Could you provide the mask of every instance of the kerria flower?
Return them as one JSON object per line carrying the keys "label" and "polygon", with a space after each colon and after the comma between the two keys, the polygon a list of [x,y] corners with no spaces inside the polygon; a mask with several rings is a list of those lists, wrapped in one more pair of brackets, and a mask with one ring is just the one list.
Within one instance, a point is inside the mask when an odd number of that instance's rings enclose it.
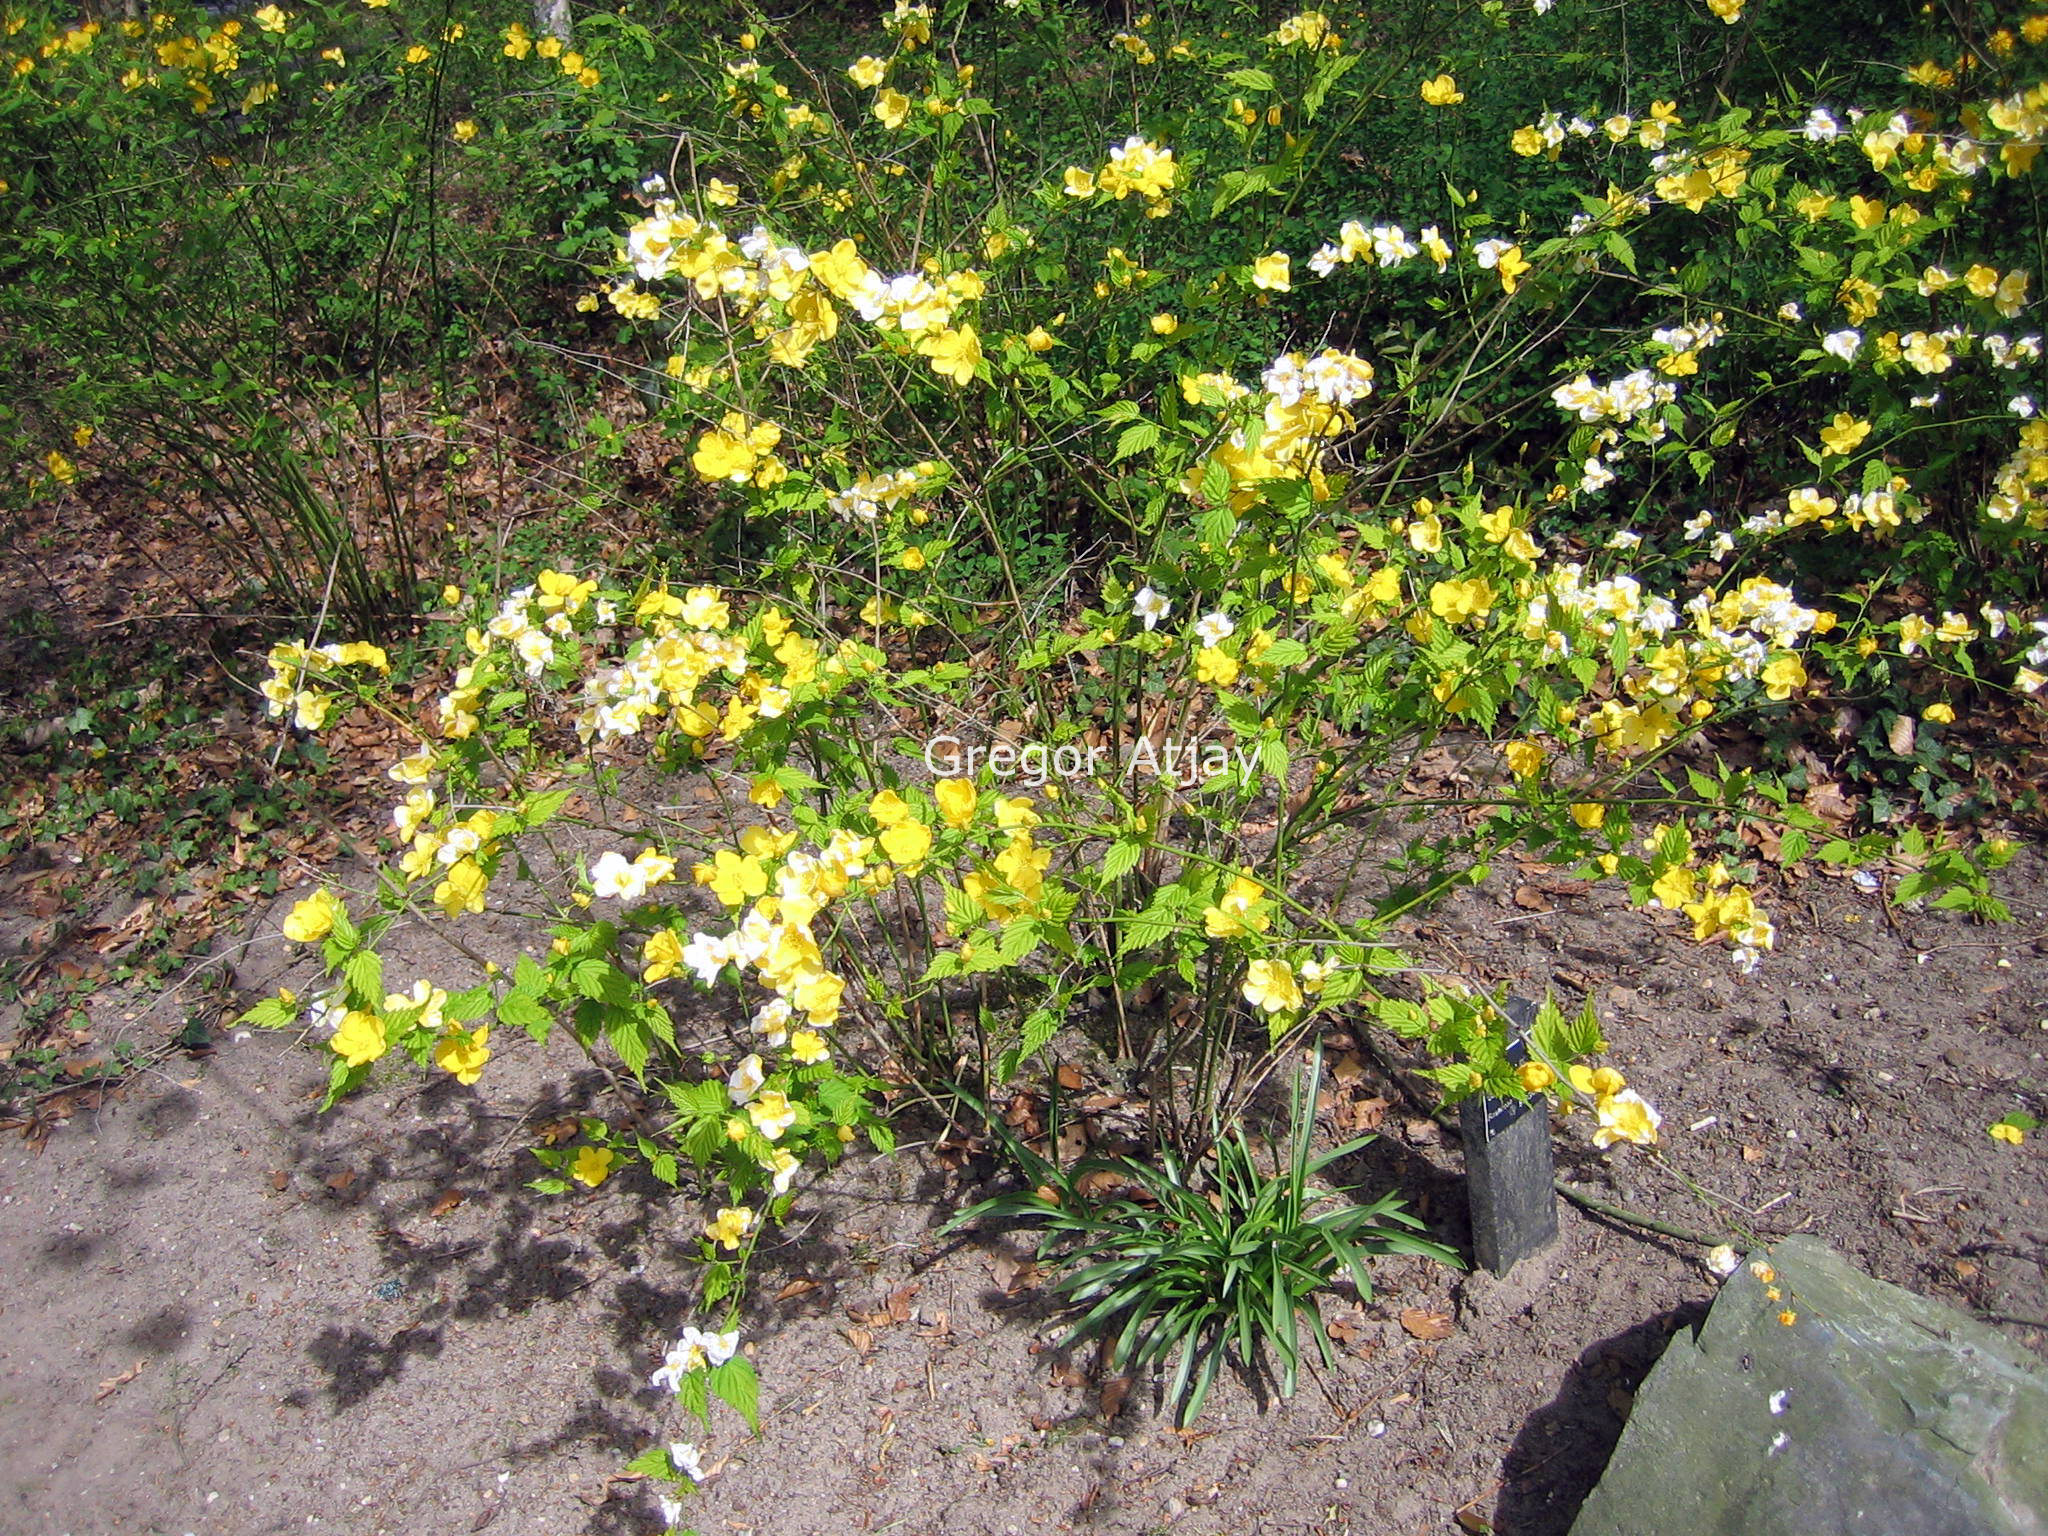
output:
{"label": "kerria flower", "polygon": [[1148,585],[1137,592],[1133,599],[1133,611],[1143,622],[1145,629],[1149,632],[1171,613],[1172,601]]}

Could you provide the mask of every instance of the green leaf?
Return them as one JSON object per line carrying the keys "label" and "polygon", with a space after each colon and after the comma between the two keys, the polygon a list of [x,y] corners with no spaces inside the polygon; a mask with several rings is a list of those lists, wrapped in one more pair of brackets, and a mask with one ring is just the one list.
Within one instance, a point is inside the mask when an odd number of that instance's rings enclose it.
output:
{"label": "green leaf", "polygon": [[383,970],[381,958],[375,951],[359,950],[349,956],[342,966],[342,973],[352,994],[369,1008],[381,1008],[386,994],[382,980]]}
{"label": "green leaf", "polygon": [[744,1356],[736,1355],[708,1372],[707,1382],[711,1391],[741,1416],[756,1435],[760,1433],[758,1414],[759,1386],[757,1375],[751,1361]]}
{"label": "green leaf", "polygon": [[1138,839],[1128,836],[1119,836],[1106,850],[1102,859],[1101,874],[1105,883],[1119,879],[1136,866],[1143,852],[1143,845]]}
{"label": "green leaf", "polygon": [[482,1017],[492,1010],[493,998],[491,985],[485,983],[451,995],[444,1005],[444,1015],[460,1024]]}
{"label": "green leaf", "polygon": [[522,817],[525,826],[530,829],[544,825],[555,817],[573,794],[573,790],[559,789],[540,793],[533,796],[526,802]]}
{"label": "green leaf", "polygon": [[650,1054],[650,1044],[646,1030],[640,1019],[630,1014],[614,1014],[608,1022],[606,1028],[607,1038],[621,1061],[637,1080],[644,1078],[644,1070]]}
{"label": "green leaf", "polygon": [[250,1024],[264,1028],[280,1028],[294,1023],[300,1014],[297,1002],[288,1002],[280,996],[272,996],[264,999],[238,1017],[235,1022],[239,1024]]}
{"label": "green leaf", "polygon": [[1023,1064],[1031,1059],[1049,1043],[1060,1027],[1061,1016],[1052,1009],[1040,1008],[1027,1015],[1020,1040],[1001,1054],[997,1064],[997,1076],[1005,1083],[1011,1081]]}
{"label": "green leaf", "polygon": [[1160,440],[1161,430],[1157,423],[1149,421],[1139,421],[1126,427],[1120,435],[1111,463],[1118,462],[1137,453],[1155,447]]}

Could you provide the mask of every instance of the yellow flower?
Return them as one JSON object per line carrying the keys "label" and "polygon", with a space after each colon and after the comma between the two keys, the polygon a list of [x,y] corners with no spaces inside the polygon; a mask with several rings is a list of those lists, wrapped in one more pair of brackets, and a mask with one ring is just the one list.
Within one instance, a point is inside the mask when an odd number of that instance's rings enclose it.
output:
{"label": "yellow flower", "polygon": [[873,107],[873,115],[887,128],[893,130],[901,127],[907,118],[910,105],[908,97],[892,88],[886,88],[877,94]]}
{"label": "yellow flower", "polygon": [[457,1030],[440,1039],[434,1051],[435,1062],[464,1085],[472,1085],[479,1079],[484,1066],[491,1054],[487,1043],[490,1031],[487,1024],[468,1032]]}
{"label": "yellow flower", "polygon": [[673,930],[664,928],[651,933],[643,948],[643,982],[650,985],[680,973],[684,966],[682,941]]}
{"label": "yellow flower", "polygon": [[1496,267],[1505,293],[1512,294],[1516,292],[1520,277],[1532,268],[1519,245],[1512,245],[1498,256]]}
{"label": "yellow flower", "polygon": [[791,1033],[788,1043],[792,1058],[802,1065],[811,1065],[828,1059],[830,1053],[823,1036],[812,1030],[800,1029]]}
{"label": "yellow flower", "polygon": [[523,25],[516,22],[508,27],[503,35],[505,39],[503,49],[504,55],[517,60],[526,58],[533,48],[533,41]]}
{"label": "yellow flower", "polygon": [[1557,1081],[1556,1073],[1545,1063],[1538,1061],[1530,1061],[1522,1064],[1517,1071],[1517,1076],[1523,1087],[1531,1093],[1544,1092]]}
{"label": "yellow flower", "polygon": [[1441,73],[1435,77],[1424,82],[1420,89],[1421,99],[1427,104],[1434,106],[1447,106],[1459,104],[1465,99],[1464,94],[1459,90],[1453,77],[1447,73]]}
{"label": "yellow flower", "polygon": [[322,889],[296,904],[283,923],[284,936],[295,942],[310,943],[325,937],[331,930],[340,905],[328,891]]}
{"label": "yellow flower", "polygon": [[1179,327],[1179,321],[1175,315],[1163,312],[1152,315],[1150,322],[1150,327],[1154,333],[1163,336],[1171,336]]}
{"label": "yellow flower", "polygon": [[1426,498],[1416,504],[1417,517],[1408,524],[1405,535],[1412,548],[1421,553],[1438,555],[1442,550],[1442,523],[1433,510],[1433,504]]}
{"label": "yellow flower", "polygon": [[897,562],[902,569],[913,572],[924,570],[927,565],[927,558],[921,547],[914,545],[906,547],[900,554]]}
{"label": "yellow flower", "polygon": [[1656,1110],[1632,1090],[1623,1090],[1603,1095],[1597,1099],[1595,1107],[1598,1124],[1593,1139],[1595,1147],[1606,1148],[1617,1141],[1646,1146],[1657,1144],[1661,1119]]}
{"label": "yellow flower", "polygon": [[252,13],[251,18],[262,31],[279,34],[287,30],[289,18],[275,3],[266,5]]}
{"label": "yellow flower", "polygon": [[351,1067],[361,1066],[380,1058],[388,1049],[383,1022],[376,1014],[359,1010],[347,1011],[329,1045]]}
{"label": "yellow flower", "polygon": [[1767,698],[1780,701],[1790,698],[1793,691],[1807,683],[1808,675],[1799,657],[1793,653],[1785,652],[1773,657],[1767,662],[1760,675],[1766,686]]}
{"label": "yellow flower", "polygon": [[1291,969],[1283,960],[1256,960],[1249,965],[1242,991],[1246,1000],[1267,1012],[1275,1014],[1299,1008],[1303,999]]}
{"label": "yellow flower", "polygon": [[1589,1097],[1602,1097],[1622,1091],[1626,1086],[1624,1077],[1615,1069],[1608,1067],[1593,1069],[1580,1064],[1568,1068],[1567,1076],[1575,1091]]}
{"label": "yellow flower", "polygon": [[1218,647],[1205,647],[1198,651],[1196,658],[1196,673],[1199,681],[1221,687],[1229,687],[1236,681],[1240,671],[1238,662]]}
{"label": "yellow flower", "polygon": [[1837,413],[1831,426],[1822,430],[1820,436],[1823,447],[1831,454],[1848,455],[1870,434],[1871,428],[1869,421],[1860,420],[1848,413]]}
{"label": "yellow flower", "polygon": [[1545,752],[1539,744],[1524,739],[1509,743],[1504,754],[1508,766],[1518,779],[1526,780],[1540,772],[1545,760]]}
{"label": "yellow flower", "polygon": [[1946,703],[1936,703],[1927,707],[1923,712],[1923,719],[1936,723],[1947,724],[1953,723],[1955,716],[1954,708]]}
{"label": "yellow flower", "polygon": [[1787,1327],[1793,1326],[1797,1320],[1797,1312],[1789,1308],[1779,1311],[1778,1318],[1780,1324]]}
{"label": "yellow flower", "polygon": [[1992,1139],[2008,1145],[2018,1146],[2024,1143],[2025,1133],[2020,1126],[2002,1121],[1988,1126],[1988,1133]]}
{"label": "yellow flower", "polygon": [[964,386],[972,381],[983,357],[977,334],[971,326],[963,325],[956,328],[948,328],[921,341],[918,346],[919,352],[931,360],[935,372],[959,386]]}
{"label": "yellow flower", "polygon": [[884,60],[871,56],[863,56],[847,69],[847,73],[852,82],[864,89],[871,89],[879,85],[886,76],[888,65]]}
{"label": "yellow flower", "polygon": [[1510,146],[1514,153],[1523,157],[1533,157],[1544,152],[1546,147],[1544,139],[1539,130],[1533,126],[1523,126],[1515,130],[1511,137]]}
{"label": "yellow flower", "polygon": [[1696,872],[1688,866],[1678,865],[1663,872],[1652,884],[1651,891],[1656,900],[1668,909],[1677,910],[1695,899],[1698,893]]}
{"label": "yellow flower", "polygon": [[421,64],[431,57],[431,50],[424,45],[414,44],[408,50],[404,57],[404,62],[409,65]]}
{"label": "yellow flower", "polygon": [[1465,580],[1440,581],[1432,585],[1430,597],[1431,610],[1434,614],[1454,624],[1483,619],[1490,611],[1496,595],[1491,585],[1481,577]]}
{"label": "yellow flower", "polygon": [[1743,13],[1746,0],[1706,0],[1709,11],[1726,24],[1732,25],[1739,21]]}
{"label": "yellow flower", "polygon": [[1024,338],[1024,343],[1027,349],[1035,353],[1042,353],[1051,349],[1055,344],[1054,339],[1041,324],[1033,328]]}
{"label": "yellow flower", "polygon": [[465,856],[449,868],[446,878],[437,885],[433,894],[434,903],[451,919],[466,914],[480,913],[485,909],[484,894],[489,880],[481,867]]}
{"label": "yellow flower", "polygon": [[1021,796],[999,798],[995,805],[996,818],[998,827],[1005,830],[1026,829],[1039,824],[1040,820],[1029,797]]}
{"label": "yellow flower", "polygon": [[972,783],[964,778],[949,778],[936,781],[933,791],[942,820],[951,827],[964,829],[972,823],[977,809],[978,795]]}
{"label": "yellow flower", "polygon": [[61,451],[51,450],[45,457],[45,464],[53,478],[61,484],[69,485],[76,481],[76,467]]}
{"label": "yellow flower", "polygon": [[1253,283],[1256,288],[1277,292],[1287,292],[1291,290],[1290,259],[1288,253],[1276,251],[1255,260],[1253,264]]}
{"label": "yellow flower", "polygon": [[1885,203],[1881,198],[1867,199],[1860,195],[1852,195],[1850,199],[1850,209],[1852,221],[1858,228],[1871,229],[1884,222],[1887,210]]}
{"label": "yellow flower", "polygon": [[590,1146],[580,1148],[569,1169],[570,1177],[592,1189],[602,1184],[610,1175],[617,1155],[610,1149]]}
{"label": "yellow flower", "polygon": [[933,839],[930,829],[921,822],[905,821],[900,824],[888,827],[879,837],[880,846],[894,864],[907,868],[919,864],[929,853]]}
{"label": "yellow flower", "polygon": [[1247,932],[1265,932],[1271,927],[1272,915],[1263,909],[1264,887],[1247,876],[1238,876],[1216,903],[1203,911],[1205,932],[1212,938],[1231,938]]}
{"label": "yellow flower", "polygon": [[727,1250],[736,1252],[755,1225],[755,1213],[749,1208],[720,1208],[715,1219],[706,1223],[704,1229],[705,1236]]}

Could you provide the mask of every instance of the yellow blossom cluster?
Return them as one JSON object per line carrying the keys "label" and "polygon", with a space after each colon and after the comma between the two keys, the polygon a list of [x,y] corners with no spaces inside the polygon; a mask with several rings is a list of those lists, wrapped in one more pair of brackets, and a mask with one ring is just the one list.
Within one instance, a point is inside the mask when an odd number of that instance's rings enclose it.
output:
{"label": "yellow blossom cluster", "polygon": [[391,668],[385,650],[373,644],[361,641],[313,646],[281,641],[268,652],[269,674],[260,686],[270,719],[280,718],[290,711],[296,728],[314,732],[327,723],[340,695],[331,689],[307,685],[330,679],[334,668],[362,666],[387,676]]}
{"label": "yellow blossom cluster", "polygon": [[[889,277],[868,265],[851,239],[841,239],[829,249],[811,252],[778,242],[760,227],[735,243],[716,222],[695,217],[665,198],[628,230],[623,257],[641,283],[654,283],[673,277],[689,279],[700,301],[725,303],[735,317],[747,321],[776,362],[801,370],[816,347],[838,335],[840,315],[835,298],[887,336],[903,338],[943,378],[962,387],[973,379],[984,358],[974,326],[955,319],[960,308],[983,297],[986,279],[970,267],[942,273],[934,261],[924,270]],[[614,289],[613,303],[619,308],[621,290]]]}

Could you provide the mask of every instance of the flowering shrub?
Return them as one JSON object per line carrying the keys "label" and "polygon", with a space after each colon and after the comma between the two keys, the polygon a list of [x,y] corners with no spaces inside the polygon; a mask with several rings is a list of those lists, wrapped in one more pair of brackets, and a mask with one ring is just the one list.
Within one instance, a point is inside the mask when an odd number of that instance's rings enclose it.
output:
{"label": "flowering shrub", "polygon": [[[1643,113],[1544,114],[1498,147],[1581,208],[1556,227],[1449,186],[1430,208],[1358,210],[1301,241],[1268,208],[1326,199],[1331,138],[1390,96],[1430,114],[1465,111],[1485,84],[1398,49],[1369,72],[1329,16],[1303,12],[1249,44],[1143,28],[1101,42],[1118,69],[1151,70],[1130,118],[1074,164],[1037,166],[932,7],[896,0],[878,44],[824,77],[760,25],[701,60],[686,84],[697,130],[653,175],[585,312],[610,311],[645,355],[700,491],[750,518],[763,558],[744,582],[671,586],[660,573],[550,570],[466,615],[448,688],[396,765],[398,858],[371,890],[301,902],[286,934],[319,950],[336,1095],[395,1049],[470,1082],[488,1068],[493,1028],[559,1035],[644,1082],[666,1109],[659,1135],[585,1121],[581,1146],[541,1148],[548,1189],[596,1184],[635,1161],[697,1202],[706,1302],[732,1327],[750,1256],[803,1170],[861,1139],[886,1150],[885,1087],[1010,1081],[1064,1028],[1082,1029],[1143,1095],[1157,1142],[1199,1154],[1326,1020],[1359,1013],[1413,1044],[1444,1094],[1589,1100],[1597,1145],[1656,1143],[1658,1113],[1610,1067],[1596,1016],[1545,1009],[1519,1055],[1495,999],[1403,949],[1401,922],[1521,849],[1687,918],[1692,938],[1755,970],[1778,937],[1760,863],[1731,855],[1743,827],[1769,830],[1781,860],[1867,861],[1899,836],[1828,822],[1784,779],[1678,751],[1707,731],[1853,697],[1890,742],[1904,710],[1934,739],[1971,689],[2038,695],[2048,657],[2040,578],[2048,470],[2023,216],[2048,109],[2039,16],[1901,82],[1918,96],[1865,109],[1775,100],[1701,119],[1662,99]],[[547,905],[550,945],[459,990],[387,982],[377,946],[401,914],[450,933],[522,881]],[[270,698],[308,729],[335,714],[344,685],[383,698],[362,652],[287,647]],[[1999,915],[1983,879],[2001,857],[1917,834],[1920,896]],[[1403,782],[1408,762],[1452,746],[1483,786],[1454,805]],[[1018,526],[1054,532],[1075,557],[1059,578],[1020,562]],[[687,1339],[676,1383],[724,1396],[707,1345]],[[690,1034],[681,989],[707,990],[731,1029]],[[702,777],[714,814],[671,812],[677,773]],[[289,1023],[301,1005],[272,999],[251,1017]],[[693,1480],[687,1446],[650,1468]]]}

